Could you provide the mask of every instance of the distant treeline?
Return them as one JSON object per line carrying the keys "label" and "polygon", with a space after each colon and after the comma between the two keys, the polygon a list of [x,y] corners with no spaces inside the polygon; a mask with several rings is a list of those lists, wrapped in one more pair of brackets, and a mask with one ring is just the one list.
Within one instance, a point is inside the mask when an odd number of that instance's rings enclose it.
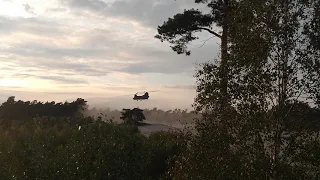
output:
{"label": "distant treeline", "polygon": [[[117,121],[121,122],[123,120],[120,120],[122,110],[113,110],[109,108],[106,109],[88,108],[87,101],[81,98],[76,99],[75,101],[69,102],[54,102],[56,101],[48,102],[43,102],[35,100],[31,101],[15,100],[15,96],[10,96],[5,103],[0,104],[0,119],[8,121],[13,120],[29,120],[38,117],[73,117],[77,115],[89,116],[96,117],[101,116],[106,117],[103,119],[112,119],[117,122]],[[143,113],[145,116],[147,122],[164,124],[175,125],[179,125],[183,123],[193,122],[194,119],[200,117],[200,114],[196,114],[195,112],[181,109],[177,109],[165,111],[161,109],[154,108],[152,109],[143,109]]]}
{"label": "distant treeline", "polygon": [[[199,118],[201,114],[199,113],[197,114],[193,111],[188,112],[187,110],[177,109],[165,111],[161,109],[154,108],[152,109],[143,109],[143,112],[146,118],[146,121],[149,122],[162,124],[175,125],[188,123],[192,123],[193,122],[195,118]],[[107,116],[105,117],[109,119],[112,118],[116,121],[120,120],[121,114],[121,110],[113,109],[115,110],[109,109],[111,108],[104,109],[90,108],[92,109],[87,109],[84,113],[85,116],[91,116],[95,117],[100,116]]]}
{"label": "distant treeline", "polygon": [[71,102],[57,103],[53,101],[51,102],[41,102],[36,100],[32,101],[24,101],[20,100],[16,101],[14,96],[10,96],[0,107],[0,118],[6,120],[25,120],[32,119],[36,117],[45,117],[43,116],[52,117],[72,117],[76,115],[85,109],[87,105],[85,99],[79,98],[75,101]]}

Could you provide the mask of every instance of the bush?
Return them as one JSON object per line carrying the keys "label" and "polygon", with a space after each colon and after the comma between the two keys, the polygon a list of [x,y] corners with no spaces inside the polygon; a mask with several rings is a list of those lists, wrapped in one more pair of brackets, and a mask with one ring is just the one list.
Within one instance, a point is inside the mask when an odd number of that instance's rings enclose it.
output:
{"label": "bush", "polygon": [[175,133],[156,133],[152,134],[148,137],[140,134],[136,126],[131,126],[98,121],[91,118],[52,118],[39,118],[18,124],[13,124],[10,129],[0,125],[0,165],[0,174],[3,179],[158,179],[163,177],[168,168],[168,162],[181,151],[181,145],[178,140],[179,135]]}
{"label": "bush", "polygon": [[147,147],[148,151],[147,158],[147,176],[151,178],[152,179],[170,179],[170,177],[167,173],[169,169],[171,162],[174,162],[175,157],[179,155],[185,148],[186,144],[182,137],[183,135],[179,133],[175,132],[156,132],[151,134],[150,135],[148,141]]}

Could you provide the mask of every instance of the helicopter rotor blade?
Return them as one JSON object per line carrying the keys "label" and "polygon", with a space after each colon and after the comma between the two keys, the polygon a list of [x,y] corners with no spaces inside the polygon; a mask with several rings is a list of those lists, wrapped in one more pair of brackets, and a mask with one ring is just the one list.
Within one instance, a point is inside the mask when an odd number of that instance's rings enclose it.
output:
{"label": "helicopter rotor blade", "polygon": [[157,90],[153,90],[155,91],[148,91],[151,92],[160,92]]}
{"label": "helicopter rotor blade", "polygon": [[138,92],[135,94],[143,94],[147,92],[159,92],[159,90],[154,90],[152,91],[148,91]]}
{"label": "helicopter rotor blade", "polygon": [[111,97],[114,98],[123,97],[130,96],[134,96],[135,94],[139,94],[143,94],[147,92],[161,92],[158,90],[154,90],[152,91],[148,91],[140,92],[136,92],[134,95],[133,93],[131,94],[127,94]]}

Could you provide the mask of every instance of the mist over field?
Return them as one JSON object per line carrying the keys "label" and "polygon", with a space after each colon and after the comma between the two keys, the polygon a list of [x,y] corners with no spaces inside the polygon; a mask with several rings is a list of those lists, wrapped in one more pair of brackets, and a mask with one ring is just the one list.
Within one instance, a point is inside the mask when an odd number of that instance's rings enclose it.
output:
{"label": "mist over field", "polygon": [[83,98],[88,102],[89,108],[104,109],[108,108],[121,110],[123,108],[134,108],[138,107],[143,109],[146,108],[152,109],[156,107],[156,108],[166,110],[183,109],[188,109],[188,111],[193,111],[192,104],[194,101],[195,93],[194,89],[184,90],[183,94],[179,91],[169,91],[149,92],[150,96],[148,100],[141,101],[137,101],[133,100],[133,97],[136,92],[139,92],[139,90],[132,90],[129,92],[123,92],[119,95],[107,95],[99,94],[92,92],[85,93],[77,92],[68,93],[62,92],[61,93],[55,92],[24,92],[18,88],[13,90],[2,90],[0,96],[0,103],[5,102],[9,96],[13,95],[18,99],[28,101],[32,101],[35,99],[45,102],[57,101],[61,102],[68,101],[70,102],[79,97]]}
{"label": "mist over field", "polygon": [[[144,133],[148,133],[160,131],[166,131],[171,130],[182,129],[185,127],[189,127],[194,125],[195,118],[200,118],[200,114],[194,112],[186,109],[180,109],[166,110],[155,108],[150,109],[146,108],[142,110],[146,118],[147,119],[143,121],[149,125],[138,127]],[[113,119],[114,122],[121,123],[122,121],[120,118],[122,109],[100,108],[92,107],[94,108],[88,108],[84,113],[85,116],[89,116],[96,117],[101,116],[105,120]]]}

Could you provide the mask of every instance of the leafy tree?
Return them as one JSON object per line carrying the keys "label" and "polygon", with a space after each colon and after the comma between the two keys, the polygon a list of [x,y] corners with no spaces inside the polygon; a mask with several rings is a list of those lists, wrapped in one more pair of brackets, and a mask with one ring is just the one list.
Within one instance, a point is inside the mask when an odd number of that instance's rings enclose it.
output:
{"label": "leafy tree", "polygon": [[[205,31],[221,39],[221,60],[219,70],[219,88],[221,92],[219,97],[221,97],[219,101],[221,105],[221,112],[225,111],[224,110],[224,106],[228,103],[227,93],[228,83],[228,46],[230,34],[229,32],[231,28],[233,19],[235,18],[236,11],[237,1],[233,0],[195,0],[195,3],[205,3],[210,10],[210,13],[201,12],[200,10],[192,8],[193,9],[186,10],[185,9],[183,13],[179,13],[170,18],[162,25],[158,27],[158,33],[155,37],[162,41],[167,41],[173,45],[171,49],[179,54],[183,54],[190,55],[191,53],[187,48],[187,44],[192,41],[199,38],[194,33]],[[219,33],[212,30],[214,25],[222,28],[222,34]]]}
{"label": "leafy tree", "polygon": [[[181,179],[188,179],[198,177],[210,179],[213,177],[220,178],[232,178],[236,177],[246,179],[250,177],[262,177],[268,170],[267,166],[263,170],[255,172],[261,174],[243,173],[246,168],[249,172],[254,164],[250,163],[249,157],[264,157],[264,155],[255,151],[248,151],[252,142],[247,140],[253,137],[244,131],[253,124],[246,120],[250,119],[244,115],[250,115],[251,119],[261,114],[261,110],[257,107],[251,111],[242,115],[234,108],[225,104],[234,105],[233,103],[238,102],[239,98],[246,98],[247,107],[242,107],[244,113],[247,108],[253,106],[252,99],[252,93],[242,94],[248,89],[244,86],[240,87],[235,72],[240,73],[240,69],[235,69],[237,60],[232,59],[236,48],[240,48],[240,42],[249,37],[252,32],[248,31],[257,19],[250,10],[257,10],[259,6],[252,6],[253,1],[213,1],[194,1],[197,3],[206,3],[211,10],[210,14],[205,14],[193,9],[189,10],[185,10],[183,14],[178,14],[158,28],[159,35],[155,36],[163,41],[168,41],[175,45],[171,48],[179,54],[185,53],[186,55],[190,55],[186,45],[191,41],[198,38],[193,35],[197,32],[205,30],[221,39],[221,61],[218,65],[206,63],[200,71],[196,75],[198,82],[197,90],[198,94],[195,105],[197,111],[203,110],[204,117],[196,125],[197,135],[191,143],[191,147],[196,148],[188,151],[186,157],[181,157],[182,161],[180,165],[186,167],[182,172],[178,170],[176,175]],[[222,35],[220,36],[210,30],[213,25],[222,26]],[[258,41],[258,32],[255,32],[254,41]],[[254,147],[259,149],[262,143],[260,143]],[[238,147],[236,151],[229,146]],[[265,160],[264,164],[271,164]],[[241,152],[249,152],[246,154],[241,154]],[[243,31],[237,31],[239,27]],[[246,30],[246,25],[250,26]],[[240,50],[245,50],[242,46]],[[258,139],[253,139],[253,141],[258,141]],[[245,12],[249,10],[249,14]],[[264,126],[260,125],[259,128]]]}
{"label": "leafy tree", "polygon": [[[196,75],[198,84],[197,89],[198,94],[196,100],[195,105],[198,110],[203,110],[204,117],[196,123],[197,134],[191,142],[191,147],[178,161],[176,168],[173,172],[178,179],[189,179],[195,177],[221,179],[262,179],[266,178],[275,179],[281,179],[288,178],[292,179],[315,178],[319,165],[314,157],[303,156],[309,153],[313,154],[317,152],[319,143],[316,139],[316,132],[320,130],[308,127],[298,126],[294,127],[291,123],[295,121],[307,121],[304,116],[295,116],[294,113],[301,112],[305,109],[312,111],[309,106],[303,106],[300,102],[303,96],[309,100],[316,102],[318,95],[317,89],[319,82],[317,64],[319,60],[318,51],[313,45],[311,52],[311,46],[318,35],[315,29],[306,33],[302,31],[307,25],[314,24],[316,16],[307,16],[312,8],[316,14],[316,2],[290,0],[282,1],[263,1],[243,0],[237,2],[231,11],[239,13],[237,18],[232,16],[232,22],[229,27],[228,66],[228,87],[227,92],[231,106],[223,109],[224,113],[218,113],[222,110],[219,106],[221,94],[224,92],[219,88],[221,83],[221,66],[206,62]],[[174,38],[184,33],[178,31],[177,35],[168,33],[168,37]],[[313,135],[308,138],[305,134]],[[179,166],[183,166],[183,172]]]}
{"label": "leafy tree", "polygon": [[122,116],[119,118],[123,120],[125,124],[138,125],[139,122],[141,122],[146,119],[143,113],[143,110],[136,108],[132,109],[123,109],[122,113],[121,111]]}
{"label": "leafy tree", "polygon": [[[264,141],[271,145],[264,150],[272,159],[272,172],[271,176],[274,178],[284,178],[297,173],[291,170],[310,171],[299,163],[292,162],[292,154],[286,152],[293,142],[292,138],[301,138],[307,141],[303,135],[299,136],[289,132],[286,128],[285,122],[290,121],[290,114],[293,113],[291,108],[285,108],[294,106],[304,98],[311,101],[317,94],[311,89],[317,84],[319,84],[319,80],[314,79],[307,67],[312,62],[320,61],[313,58],[316,53],[311,53],[308,49],[308,42],[311,39],[303,33],[302,29],[309,24],[310,20],[308,16],[310,4],[303,1],[288,0],[286,1],[272,2],[261,7],[257,4],[252,7],[259,9],[259,13],[254,16],[259,21],[248,27],[244,27],[245,33],[249,28],[254,30],[253,37],[255,37],[255,33],[263,34],[263,38],[257,37],[253,39],[241,36],[233,38],[234,44],[231,49],[235,72],[238,79],[235,84],[241,95],[241,101],[246,94],[250,95],[250,104],[260,106],[266,112],[264,116],[267,124],[269,128],[264,132],[267,136]],[[247,45],[247,39],[257,42],[255,46],[263,50],[261,58],[258,51],[251,52],[252,45]],[[302,131],[296,127],[295,132]],[[303,175],[307,178],[311,173]],[[298,152],[304,149],[296,148]],[[236,97],[235,100],[240,101]]]}
{"label": "leafy tree", "polygon": [[150,179],[170,179],[172,178],[170,174],[167,174],[171,164],[175,163],[175,159],[178,155],[182,153],[187,146],[187,138],[186,140],[187,135],[183,133],[179,132],[156,132],[149,135],[147,143],[147,148],[146,169],[147,175]]}
{"label": "leafy tree", "polygon": [[319,63],[320,55],[320,1],[318,0],[313,0],[315,1],[310,1],[310,7],[308,17],[312,18],[304,27],[304,34],[308,37],[308,41],[306,42],[307,46],[307,47],[303,49],[306,55],[304,59],[302,59],[304,65],[303,67],[305,72],[306,72],[304,76],[305,80],[309,82],[310,85],[307,88],[309,92],[313,97],[313,99],[318,107],[320,104],[320,88],[319,90],[320,85],[318,80],[320,77],[320,71],[319,73],[320,65],[320,61]]}

